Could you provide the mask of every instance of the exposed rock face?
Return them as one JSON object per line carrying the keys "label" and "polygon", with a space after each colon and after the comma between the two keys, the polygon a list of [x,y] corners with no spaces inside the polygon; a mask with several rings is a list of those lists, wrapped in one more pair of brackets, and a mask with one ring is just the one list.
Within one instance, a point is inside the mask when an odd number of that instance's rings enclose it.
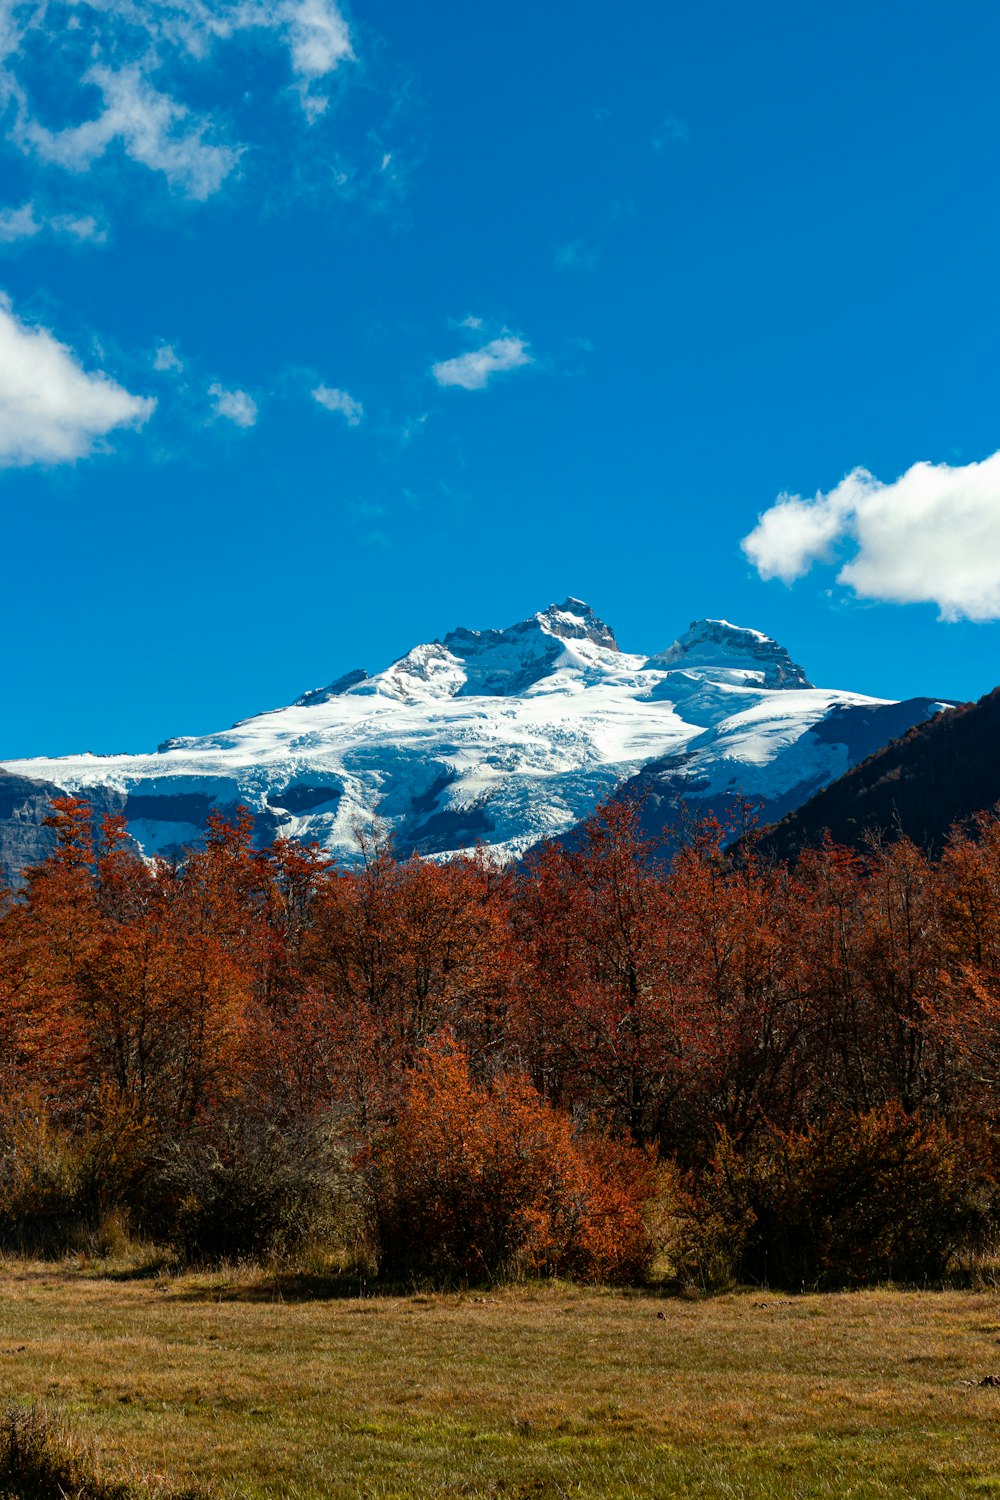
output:
{"label": "exposed rock face", "polygon": [[583,664],[574,654],[575,645],[598,647],[599,651],[619,654],[613,631],[583,602],[570,597],[560,606],[552,605],[528,619],[504,629],[473,630],[462,627],[448,633],[443,640],[417,646],[383,672],[358,685],[358,692],[389,693],[402,699],[469,697],[515,697],[547,677],[563,659]]}
{"label": "exposed rock face", "polygon": [[52,798],[59,795],[59,790],[54,784],[9,773],[0,768],[0,877],[6,884],[17,880],[22,870],[47,855],[55,845],[51,832],[42,826],[44,818],[48,815]]}
{"label": "exposed rock face", "polygon": [[362,669],[358,668],[348,672],[324,688],[311,690],[302,695],[296,702],[296,706],[308,706],[327,702],[332,698],[348,691],[366,680],[368,674]]}
{"label": "exposed rock face", "polygon": [[[53,798],[65,796],[72,790],[53,782],[7,772],[0,766],[0,882],[16,885],[20,882],[24,869],[48,856],[55,847],[54,834],[43,823],[50,813]],[[126,799],[122,794],[100,785],[88,789],[85,794],[92,803],[96,825],[105,813],[122,811]]]}
{"label": "exposed rock face", "polygon": [[170,738],[153,754],[8,762],[9,811],[0,821],[0,859],[18,867],[48,848],[41,820],[55,791],[80,793],[103,809],[123,809],[136,844],[148,854],[174,854],[199,838],[207,810],[250,807],[261,839],[282,835],[316,840],[331,853],[347,859],[357,856],[357,829],[377,823],[393,835],[400,854],[445,855],[483,842],[498,859],[516,857],[542,839],[564,835],[623,783],[648,789],[650,811],[669,825],[690,810],[731,807],[741,795],[764,802],[771,816],[800,802],[906,726],[934,711],[932,699],[897,706],[843,691],[814,688],[783,647],[762,633],[715,620],[696,621],[668,650],[652,656],[621,652],[611,629],[585,603],[571,597],[503,630],[456,629],[440,640],[422,644],[372,677],[357,669],[285,708],[263,713],[214,735]]}

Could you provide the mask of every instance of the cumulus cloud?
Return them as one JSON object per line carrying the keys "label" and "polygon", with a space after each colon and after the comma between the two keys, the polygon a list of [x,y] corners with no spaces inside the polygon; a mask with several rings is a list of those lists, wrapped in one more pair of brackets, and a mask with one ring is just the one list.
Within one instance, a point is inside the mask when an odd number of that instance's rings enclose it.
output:
{"label": "cumulus cloud", "polygon": [[209,394],[213,399],[213,404],[216,415],[227,420],[244,429],[254,426],[257,420],[258,412],[257,404],[247,392],[238,388],[226,388],[218,383],[213,383],[209,388]]}
{"label": "cumulus cloud", "polygon": [[193,115],[187,107],[153,87],[137,64],[116,70],[96,64],[85,73],[83,81],[95,85],[103,96],[104,108],[96,118],[55,132],[46,128],[35,119],[25,119],[20,128],[21,138],[46,160],[76,171],[86,170],[117,141],[127,156],[152,170],[162,172],[170,184],[196,200],[204,200],[217,191],[238,160],[237,150],[205,140],[209,122]]}
{"label": "cumulus cloud", "polygon": [[896,480],[885,484],[863,469],[852,470],[833,490],[810,499],[784,493],[759,519],[757,525],[740,545],[763,579],[778,578],[789,584],[806,574],[815,563],[830,562],[845,548],[851,552],[837,572],[837,582],[851,588],[859,597],[893,603],[936,603],[942,619],[984,621],[1000,618],[1000,453],[960,467],[919,461]]}
{"label": "cumulus cloud", "polygon": [[519,337],[504,335],[489,342],[481,348],[433,365],[431,373],[441,387],[458,387],[469,390],[483,389],[494,375],[530,364],[533,360],[524,341]]}
{"label": "cumulus cloud", "polygon": [[342,413],[349,425],[354,427],[360,424],[363,416],[363,405],[344,390],[320,385],[311,391],[313,399],[320,405],[329,411]]}
{"label": "cumulus cloud", "polygon": [[70,349],[57,341],[47,329],[25,325],[15,316],[8,298],[0,293],[0,467],[72,461],[92,452],[96,442],[118,427],[140,427],[156,406],[154,400],[133,395],[102,372],[86,373]]}

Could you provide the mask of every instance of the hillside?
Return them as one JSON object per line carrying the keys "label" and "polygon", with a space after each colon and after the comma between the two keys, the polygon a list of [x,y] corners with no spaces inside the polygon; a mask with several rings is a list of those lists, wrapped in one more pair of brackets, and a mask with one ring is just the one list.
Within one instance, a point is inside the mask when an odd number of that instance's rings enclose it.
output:
{"label": "hillside", "polygon": [[928,851],[940,851],[950,826],[1000,802],[1000,758],[996,752],[1000,733],[1000,691],[999,687],[976,702],[955,707],[916,726],[875,753],[763,832],[760,845],[765,852],[786,860],[820,841],[827,830],[837,843],[859,848],[871,833],[893,836],[902,832]]}

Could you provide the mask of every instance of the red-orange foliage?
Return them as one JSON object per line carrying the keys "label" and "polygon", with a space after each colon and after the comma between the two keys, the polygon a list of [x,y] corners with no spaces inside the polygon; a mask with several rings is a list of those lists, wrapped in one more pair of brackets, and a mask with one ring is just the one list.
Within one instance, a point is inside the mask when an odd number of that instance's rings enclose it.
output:
{"label": "red-orange foliage", "polygon": [[544,1093],[568,1106],[581,1106],[639,1139],[656,1138],[685,1080],[687,1058],[700,1025],[690,1006],[690,992],[677,953],[675,917],[669,887],[656,867],[657,848],[640,834],[637,808],[629,803],[609,804],[585,826],[579,848],[549,847],[539,855],[517,887],[514,904],[517,992],[511,1030],[519,1052]]}
{"label": "red-orange foliage", "polygon": [[[601,807],[571,847],[552,846],[520,869],[499,870],[479,855],[443,863],[394,859],[390,848],[368,845],[357,865],[336,866],[315,849],[284,841],[257,849],[250,814],[210,818],[204,844],[178,863],[139,859],[121,818],[107,818],[95,835],[86,803],[66,797],[52,804],[56,851],[0,900],[0,1101],[35,1099],[54,1129],[84,1138],[110,1098],[165,1153],[241,1122],[265,1131],[308,1129],[334,1112],[363,1142],[392,1139],[396,1163],[407,1150],[417,1180],[416,1106],[438,1087],[438,1140],[428,1105],[419,1136],[446,1190],[444,1131],[461,1118],[461,1161],[494,1149],[476,1181],[503,1179],[506,1225],[452,1253],[461,1275],[520,1255],[526,1264],[596,1267],[609,1276],[637,1263],[633,1140],[700,1172],[713,1155],[719,1127],[740,1153],[774,1130],[805,1133],[828,1119],[920,1117],[975,1136],[988,1154],[1000,1107],[1000,815],[985,814],[953,837],[936,864],[904,839],[854,854],[826,845],[803,856],[794,870],[764,865],[750,849],[734,862],[711,821],[696,830],[669,867],[629,803]],[[566,1203],[586,1200],[569,1235]],[[562,1208],[538,1208],[557,1182]]]}
{"label": "red-orange foliage", "polygon": [[569,1117],[544,1102],[525,1077],[515,1074],[500,1075],[487,1085],[472,1081],[466,1052],[447,1034],[430,1046],[408,1078],[396,1123],[375,1152],[376,1206],[382,1259],[390,1271],[477,1280],[513,1270],[547,1271],[599,1280],[633,1280],[647,1269],[653,1250],[643,1215],[656,1183],[651,1158],[620,1142],[574,1136]]}

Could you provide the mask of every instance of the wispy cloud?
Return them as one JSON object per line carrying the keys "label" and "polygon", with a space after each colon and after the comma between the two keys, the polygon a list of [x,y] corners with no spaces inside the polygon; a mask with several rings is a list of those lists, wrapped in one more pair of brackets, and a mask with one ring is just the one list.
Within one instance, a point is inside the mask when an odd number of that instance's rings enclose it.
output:
{"label": "wispy cloud", "polygon": [[476,390],[484,388],[495,375],[532,364],[533,359],[525,342],[519,337],[507,334],[492,340],[480,348],[450,359],[435,363],[430,371],[439,386]]}
{"label": "wispy cloud", "polygon": [[1000,452],[982,461],[960,466],[919,462],[891,483],[884,483],[862,468],[855,469],[834,488],[811,499],[783,493],[740,545],[762,578],[792,583],[807,574],[815,563],[830,563],[843,548],[852,555],[840,566],[835,580],[862,598],[895,603],[935,603],[943,619],[991,620],[1000,618]]}
{"label": "wispy cloud", "polygon": [[[198,202],[212,196],[232,177],[247,144],[232,135],[234,122],[260,123],[260,100],[254,96],[252,115],[229,90],[223,95],[218,82],[227,75],[211,66],[215,50],[239,37],[259,48],[286,54],[285,82],[276,91],[297,93],[307,122],[315,121],[327,108],[327,82],[342,65],[356,58],[350,30],[335,0],[88,0],[63,7],[41,0],[0,0],[0,104],[6,105],[10,140],[43,163],[83,173],[117,149],[125,159],[161,174],[174,190]],[[82,99],[96,89],[101,101],[98,112],[52,127],[46,109],[55,90],[63,100]],[[44,55],[46,85],[40,86],[38,61]]]}
{"label": "wispy cloud", "polygon": [[181,373],[184,369],[184,364],[176,350],[171,344],[164,343],[158,346],[153,359],[153,368],[159,373]]}
{"label": "wispy cloud", "polygon": [[602,252],[599,247],[589,245],[582,240],[576,239],[556,249],[553,258],[554,265],[559,269],[589,272],[595,270],[600,261]]}
{"label": "wispy cloud", "polygon": [[48,233],[67,237],[83,242],[102,243],[107,235],[92,215],[46,214],[29,202],[17,208],[12,207],[0,209],[0,243],[14,243],[35,238],[40,235]]}
{"label": "wispy cloud", "polygon": [[216,382],[209,387],[209,394],[212,398],[215,415],[229,421],[242,428],[247,429],[254,426],[258,417],[258,406],[252,396],[244,390],[237,388],[227,388]]}
{"label": "wispy cloud", "polygon": [[292,66],[300,81],[302,102],[308,117],[314,119],[324,112],[328,104],[328,95],[315,93],[314,85],[334,72],[342,62],[355,59],[348,25],[333,0],[287,0],[284,5],[277,7],[279,14],[283,12],[289,40]]}
{"label": "wispy cloud", "polygon": [[676,117],[668,116],[661,123],[653,137],[652,144],[653,150],[658,153],[664,152],[672,147],[682,146],[690,144],[690,134],[686,122]]}
{"label": "wispy cloud", "polygon": [[107,239],[107,231],[92,214],[75,215],[62,213],[50,215],[43,221],[43,228],[61,235],[66,235],[77,240],[94,244],[103,244]]}
{"label": "wispy cloud", "polygon": [[327,410],[341,413],[345,418],[349,426],[355,427],[359,425],[363,416],[363,405],[346,391],[335,388],[331,388],[321,384],[313,389],[311,393],[314,401]]}
{"label": "wispy cloud", "polygon": [[82,81],[98,87],[105,105],[98,117],[58,131],[49,130],[32,117],[21,122],[18,137],[44,160],[77,172],[86,170],[114,144],[118,143],[128,158],[164,175],[170,184],[194,200],[204,200],[214,194],[239,161],[239,151],[206,139],[211,128],[209,120],[195,115],[184,105],[153,87],[137,65],[116,70],[97,64],[86,72]]}
{"label": "wispy cloud", "polygon": [[9,298],[0,293],[0,467],[68,462],[88,455],[98,441],[116,428],[141,426],[156,407],[152,399],[133,395],[103,372],[87,373],[71,350],[45,328],[28,326],[15,316]]}

